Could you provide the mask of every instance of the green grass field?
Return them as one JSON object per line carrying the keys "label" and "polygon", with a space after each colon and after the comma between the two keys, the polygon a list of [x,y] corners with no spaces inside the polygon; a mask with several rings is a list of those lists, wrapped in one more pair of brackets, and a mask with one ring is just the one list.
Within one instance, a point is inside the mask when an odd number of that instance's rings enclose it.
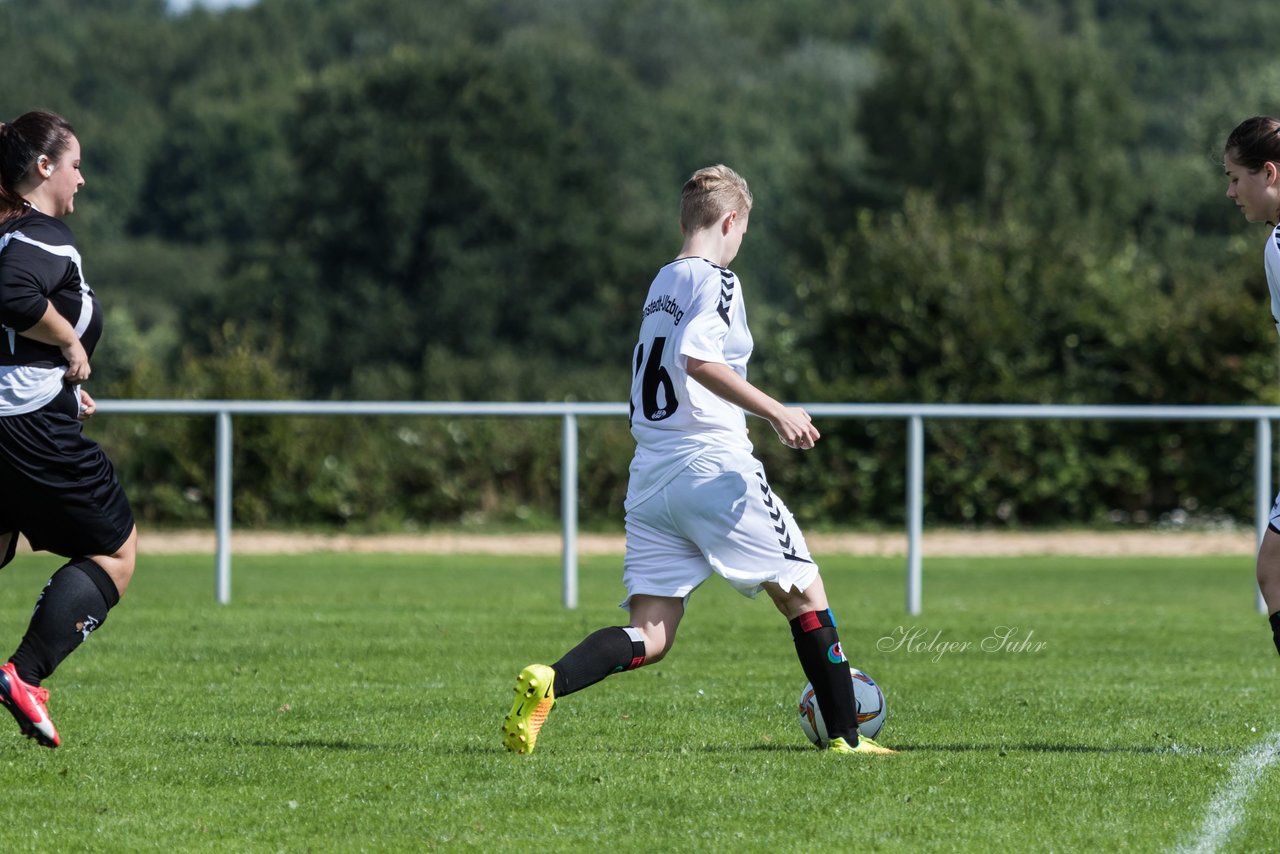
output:
{"label": "green grass field", "polygon": [[[714,581],[695,594],[673,653],[658,666],[620,675],[559,702],[532,757],[507,755],[497,735],[518,669],[533,660],[549,662],[597,626],[621,623],[618,559],[583,560],[580,609],[562,610],[557,559],[323,555],[235,559],[234,603],[214,604],[211,557],[143,557],[131,592],[105,625],[47,683],[64,746],[51,752],[23,739],[6,715],[0,723],[5,851],[416,851],[436,849],[674,851],[1167,851],[1203,840],[1207,812],[1255,749],[1279,731],[1280,666],[1263,619],[1253,609],[1249,559],[928,559],[925,568],[925,614],[913,619],[903,613],[902,560],[827,558],[822,564],[848,655],[885,688],[891,713],[881,741],[904,751],[890,758],[832,756],[809,747],[796,723],[795,702],[804,682],[785,623],[764,598],[748,602]],[[1274,851],[1280,803],[1280,763],[1261,769],[1245,792],[1227,803],[1224,851]],[[0,647],[16,646],[37,592],[58,561],[44,555],[22,557],[0,575]],[[1024,649],[981,649],[1004,626]]]}

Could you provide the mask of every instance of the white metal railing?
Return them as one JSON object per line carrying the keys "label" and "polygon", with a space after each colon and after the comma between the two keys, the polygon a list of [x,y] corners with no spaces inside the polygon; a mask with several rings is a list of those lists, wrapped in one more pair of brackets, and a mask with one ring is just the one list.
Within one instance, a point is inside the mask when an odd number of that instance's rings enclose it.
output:
{"label": "white metal railing", "polygon": [[[206,414],[216,416],[215,489],[215,593],[218,603],[228,604],[231,594],[232,416],[463,416],[558,417],[562,419],[561,487],[563,604],[567,609],[578,606],[577,524],[578,476],[578,418],[594,416],[626,417],[627,403],[570,403],[190,400],[101,400],[96,403],[101,414],[192,415]],[[1255,425],[1255,528],[1259,543],[1266,532],[1271,504],[1272,437],[1271,422],[1280,418],[1280,407],[1248,406],[1147,406],[980,404],[800,404],[814,417],[906,420],[908,430],[906,515],[908,546],[906,577],[906,610],[913,616],[922,611],[922,559],[924,443],[924,420],[1100,420],[1123,421],[1253,421]],[[1263,600],[1255,585],[1255,607],[1265,613]]]}

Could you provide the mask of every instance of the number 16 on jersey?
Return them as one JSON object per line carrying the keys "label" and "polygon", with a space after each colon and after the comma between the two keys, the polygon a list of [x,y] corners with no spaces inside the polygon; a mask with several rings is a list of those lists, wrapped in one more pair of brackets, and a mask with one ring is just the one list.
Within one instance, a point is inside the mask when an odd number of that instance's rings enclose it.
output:
{"label": "number 16 on jersey", "polygon": [[[647,358],[643,341],[637,344],[635,352],[634,375],[640,378],[640,404],[642,413],[647,420],[653,422],[661,421],[673,415],[678,407],[674,384],[668,370],[662,363],[666,340],[665,335],[653,338]],[[630,420],[634,419],[636,402],[634,392],[630,404]]]}

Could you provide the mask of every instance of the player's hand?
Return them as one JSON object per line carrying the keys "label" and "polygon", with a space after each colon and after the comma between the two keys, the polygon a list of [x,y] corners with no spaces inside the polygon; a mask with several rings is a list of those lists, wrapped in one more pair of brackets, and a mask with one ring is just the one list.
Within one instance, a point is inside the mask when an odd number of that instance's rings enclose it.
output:
{"label": "player's hand", "polygon": [[91,371],[88,355],[80,341],[77,338],[74,342],[61,347],[62,354],[69,364],[64,376],[65,381],[74,384],[82,383],[89,378]]}
{"label": "player's hand", "polygon": [[820,433],[812,423],[810,416],[804,409],[797,407],[785,407],[771,422],[782,443],[788,447],[803,450],[812,449],[820,437]]}
{"label": "player's hand", "polygon": [[80,393],[79,420],[82,421],[92,416],[96,411],[96,403],[90,395],[81,388]]}

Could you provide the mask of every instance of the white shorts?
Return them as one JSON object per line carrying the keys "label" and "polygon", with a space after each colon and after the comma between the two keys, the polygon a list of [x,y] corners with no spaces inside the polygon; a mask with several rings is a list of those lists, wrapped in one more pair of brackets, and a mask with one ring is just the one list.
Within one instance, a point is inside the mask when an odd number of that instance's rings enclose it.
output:
{"label": "white shorts", "polygon": [[766,582],[776,582],[785,589],[805,590],[819,574],[792,514],[769,487],[761,463],[750,455],[709,452],[698,458],[664,487],[626,514],[626,550],[623,581],[628,595],[620,607],[627,608],[632,596],[645,595],[686,598],[713,573],[720,575],[742,594],[753,598]]}

